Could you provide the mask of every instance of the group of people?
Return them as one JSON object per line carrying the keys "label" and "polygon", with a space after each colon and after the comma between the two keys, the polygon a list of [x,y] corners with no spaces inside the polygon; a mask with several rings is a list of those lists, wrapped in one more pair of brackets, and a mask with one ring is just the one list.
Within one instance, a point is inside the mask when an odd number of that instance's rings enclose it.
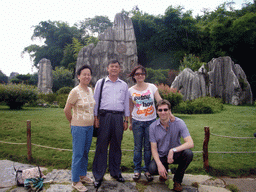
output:
{"label": "group of people", "polygon": [[[82,183],[93,184],[98,189],[101,185],[107,166],[108,161],[110,175],[119,182],[125,182],[120,170],[122,152],[121,149],[121,143],[123,136],[123,132],[128,129],[129,122],[129,129],[133,131],[134,141],[134,155],[133,160],[135,168],[133,178],[135,181],[139,180],[143,171],[146,178],[149,182],[153,180],[153,175],[160,175],[159,180],[166,181],[168,174],[168,164],[179,164],[173,179],[175,191],[182,191],[181,183],[186,169],[192,160],[193,154],[190,148],[194,147],[193,141],[184,121],[172,115],[170,102],[162,99],[156,86],[153,84],[145,82],[146,74],[146,69],[140,65],[136,66],[129,75],[136,84],[129,88],[127,84],[118,77],[121,71],[120,63],[116,60],[111,60],[107,65],[108,76],[97,81],[94,92],[89,86],[92,76],[92,71],[90,67],[86,65],[82,66],[77,72],[77,77],[79,81],[79,85],[72,89],[68,97],[64,111],[71,128],[73,149],[72,164],[72,186],[79,191],[88,191]],[[95,181],[87,177],[88,155],[92,140],[94,126],[97,127],[97,141],[92,171]],[[180,140],[181,136],[185,141],[182,145]],[[142,159],[144,159],[144,167],[142,167]],[[144,158],[142,158],[142,149],[144,153]],[[155,107],[155,99],[157,103]],[[157,113],[159,117],[157,120]]]}

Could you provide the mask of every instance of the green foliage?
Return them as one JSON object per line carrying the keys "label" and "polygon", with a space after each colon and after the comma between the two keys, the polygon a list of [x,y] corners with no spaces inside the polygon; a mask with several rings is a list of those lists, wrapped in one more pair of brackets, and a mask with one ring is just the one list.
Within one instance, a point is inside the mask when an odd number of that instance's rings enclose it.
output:
{"label": "green foliage", "polygon": [[68,97],[68,94],[61,94],[57,96],[57,101],[60,108],[64,108]]}
{"label": "green foliage", "polygon": [[167,69],[158,69],[146,68],[147,72],[147,76],[145,80],[145,81],[155,84],[159,84],[163,83],[165,84],[167,83],[168,75],[169,70]]}
{"label": "green foliage", "polygon": [[37,100],[38,91],[37,91],[36,87],[28,85],[22,84],[8,84],[6,85],[0,84],[0,101],[5,101],[5,102],[10,108],[11,109],[22,109],[22,107],[25,103],[32,102]]}
{"label": "green foliage", "polygon": [[60,65],[60,63],[63,58],[64,51],[64,47],[68,44],[71,44],[74,37],[78,39],[82,40],[82,38],[84,31],[74,26],[70,27],[67,23],[58,21],[43,21],[38,24],[39,25],[34,26],[34,32],[32,38],[32,40],[37,38],[44,39],[45,44],[41,46],[35,45],[31,45],[27,47],[24,48],[23,53],[23,54],[28,53],[33,60],[34,58],[34,65],[37,66],[37,65],[42,58],[46,58],[50,60],[52,65],[53,69],[55,69],[55,67]]}
{"label": "green foliage", "polygon": [[55,101],[57,101],[57,94],[53,93],[46,94],[42,93],[39,93],[38,96],[39,99],[42,100],[44,101],[42,102],[46,102],[50,104],[51,104]]}
{"label": "green foliage", "polygon": [[69,93],[72,89],[72,87],[63,87],[61,88],[57,91],[57,93],[58,95],[63,94],[69,94]]}
{"label": "green foliage", "polygon": [[0,69],[0,84],[4,84],[8,83],[8,78]]}
{"label": "green foliage", "polygon": [[112,26],[112,24],[110,20],[109,20],[107,16],[96,16],[93,18],[87,18],[83,21],[80,22],[80,24],[77,24],[83,29],[87,30],[87,33],[91,33],[89,32],[96,33],[103,33],[107,28]]}
{"label": "green foliage", "polygon": [[204,64],[206,63],[200,61],[200,58],[195,56],[196,55],[191,54],[187,55],[186,53],[184,57],[182,62],[181,60],[181,64],[179,68],[179,71],[183,71],[185,68],[189,68],[194,71],[198,71],[199,68]]}
{"label": "green foliage", "polygon": [[52,90],[55,92],[59,90],[60,88],[65,87],[73,87],[74,85],[73,75],[71,71],[67,69],[66,69],[63,67],[56,67],[56,69],[57,70],[53,71],[53,85]]}
{"label": "green foliage", "polygon": [[172,109],[179,105],[182,101],[183,95],[181,93],[177,92],[177,89],[173,88],[171,88],[167,85],[161,84],[157,86],[160,94],[162,98],[167,100],[171,103],[171,107]]}
{"label": "green foliage", "polygon": [[210,97],[200,97],[202,98],[198,98],[192,101],[187,101],[180,103],[180,105],[175,107],[173,111],[177,113],[188,114],[207,114],[218,113],[222,111],[223,109],[223,103],[221,99]]}

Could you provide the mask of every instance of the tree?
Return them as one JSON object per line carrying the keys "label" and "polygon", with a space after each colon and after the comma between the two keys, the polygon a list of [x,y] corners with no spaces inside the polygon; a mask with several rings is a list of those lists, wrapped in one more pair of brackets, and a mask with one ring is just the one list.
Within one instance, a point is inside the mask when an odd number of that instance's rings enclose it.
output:
{"label": "tree", "polygon": [[34,44],[24,48],[23,52],[21,53],[28,53],[30,56],[34,61],[34,66],[39,67],[37,65],[42,58],[50,59],[53,69],[55,69],[55,67],[60,65],[60,63],[63,58],[63,52],[64,48],[67,44],[71,44],[74,37],[82,41],[83,32],[84,31],[74,26],[70,27],[67,23],[58,21],[53,21],[53,22],[49,20],[50,21],[43,21],[38,24],[40,25],[34,26],[34,32],[32,38],[32,40],[39,38],[40,39],[44,39],[45,44],[41,46],[35,45]]}
{"label": "tree", "polygon": [[80,28],[86,30],[87,34],[95,33],[99,34],[104,32],[107,28],[112,26],[113,25],[110,20],[109,20],[107,16],[96,16],[93,18],[85,18],[85,20],[77,24]]}
{"label": "tree", "polygon": [[65,87],[73,87],[74,85],[73,75],[72,72],[67,69],[66,69],[63,67],[56,67],[56,68],[53,72],[53,85],[52,89],[54,93],[55,92],[59,90],[60,88]]}
{"label": "tree", "polygon": [[8,78],[0,69],[0,84],[4,84],[8,83]]}

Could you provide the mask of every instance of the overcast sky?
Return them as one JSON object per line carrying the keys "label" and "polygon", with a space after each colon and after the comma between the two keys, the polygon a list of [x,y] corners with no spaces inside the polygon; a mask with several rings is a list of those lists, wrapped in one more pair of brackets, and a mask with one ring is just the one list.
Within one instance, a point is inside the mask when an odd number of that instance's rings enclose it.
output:
{"label": "overcast sky", "polygon": [[[75,23],[89,17],[92,18],[97,15],[108,16],[111,21],[113,21],[115,14],[121,12],[122,10],[129,11],[136,5],[144,12],[155,15],[163,15],[166,9],[171,5],[175,7],[179,5],[184,7],[186,10],[193,10],[193,15],[202,14],[203,7],[212,11],[225,2],[231,2],[232,0],[228,1],[224,0],[163,0],[85,0],[37,0],[17,0],[13,1],[9,0],[0,0],[0,14],[1,18],[0,23],[0,41],[1,45],[0,56],[1,60],[0,65],[0,70],[9,77],[11,72],[17,72],[20,74],[34,73],[38,70],[31,68],[32,64],[28,54],[25,54],[22,59],[21,53],[25,47],[35,43],[39,44],[41,43],[30,40],[33,33],[33,26],[37,25],[42,21],[60,21],[67,22],[71,27]],[[235,3],[235,9],[241,9],[242,4],[248,2],[253,2],[253,0],[233,0]]]}

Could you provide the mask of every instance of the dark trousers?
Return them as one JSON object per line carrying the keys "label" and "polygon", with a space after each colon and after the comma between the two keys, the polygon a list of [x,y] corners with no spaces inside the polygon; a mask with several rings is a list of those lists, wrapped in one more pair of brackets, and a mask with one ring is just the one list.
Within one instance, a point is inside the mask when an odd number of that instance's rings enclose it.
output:
{"label": "dark trousers", "polygon": [[[178,164],[178,167],[174,176],[173,181],[175,182],[182,183],[183,178],[186,170],[193,158],[193,154],[191,150],[190,149],[186,149],[186,150],[180,152],[174,153],[174,163],[171,164]],[[153,159],[150,164],[149,166],[149,170],[150,174],[155,175],[159,175],[157,166],[155,160]],[[168,167],[167,156],[163,156],[165,157],[160,157],[160,160],[164,166],[167,171],[168,171]]]}
{"label": "dark trousers", "polygon": [[94,159],[93,164],[93,168],[92,170],[95,180],[100,181],[98,180],[103,180],[103,178],[107,168],[107,163],[108,147],[110,144],[109,153],[109,171],[111,176],[117,176],[122,173],[121,172],[120,168],[121,160],[121,143],[123,135],[123,114],[104,113],[106,114],[100,114],[100,127],[98,131],[98,135],[97,139],[95,156]]}

